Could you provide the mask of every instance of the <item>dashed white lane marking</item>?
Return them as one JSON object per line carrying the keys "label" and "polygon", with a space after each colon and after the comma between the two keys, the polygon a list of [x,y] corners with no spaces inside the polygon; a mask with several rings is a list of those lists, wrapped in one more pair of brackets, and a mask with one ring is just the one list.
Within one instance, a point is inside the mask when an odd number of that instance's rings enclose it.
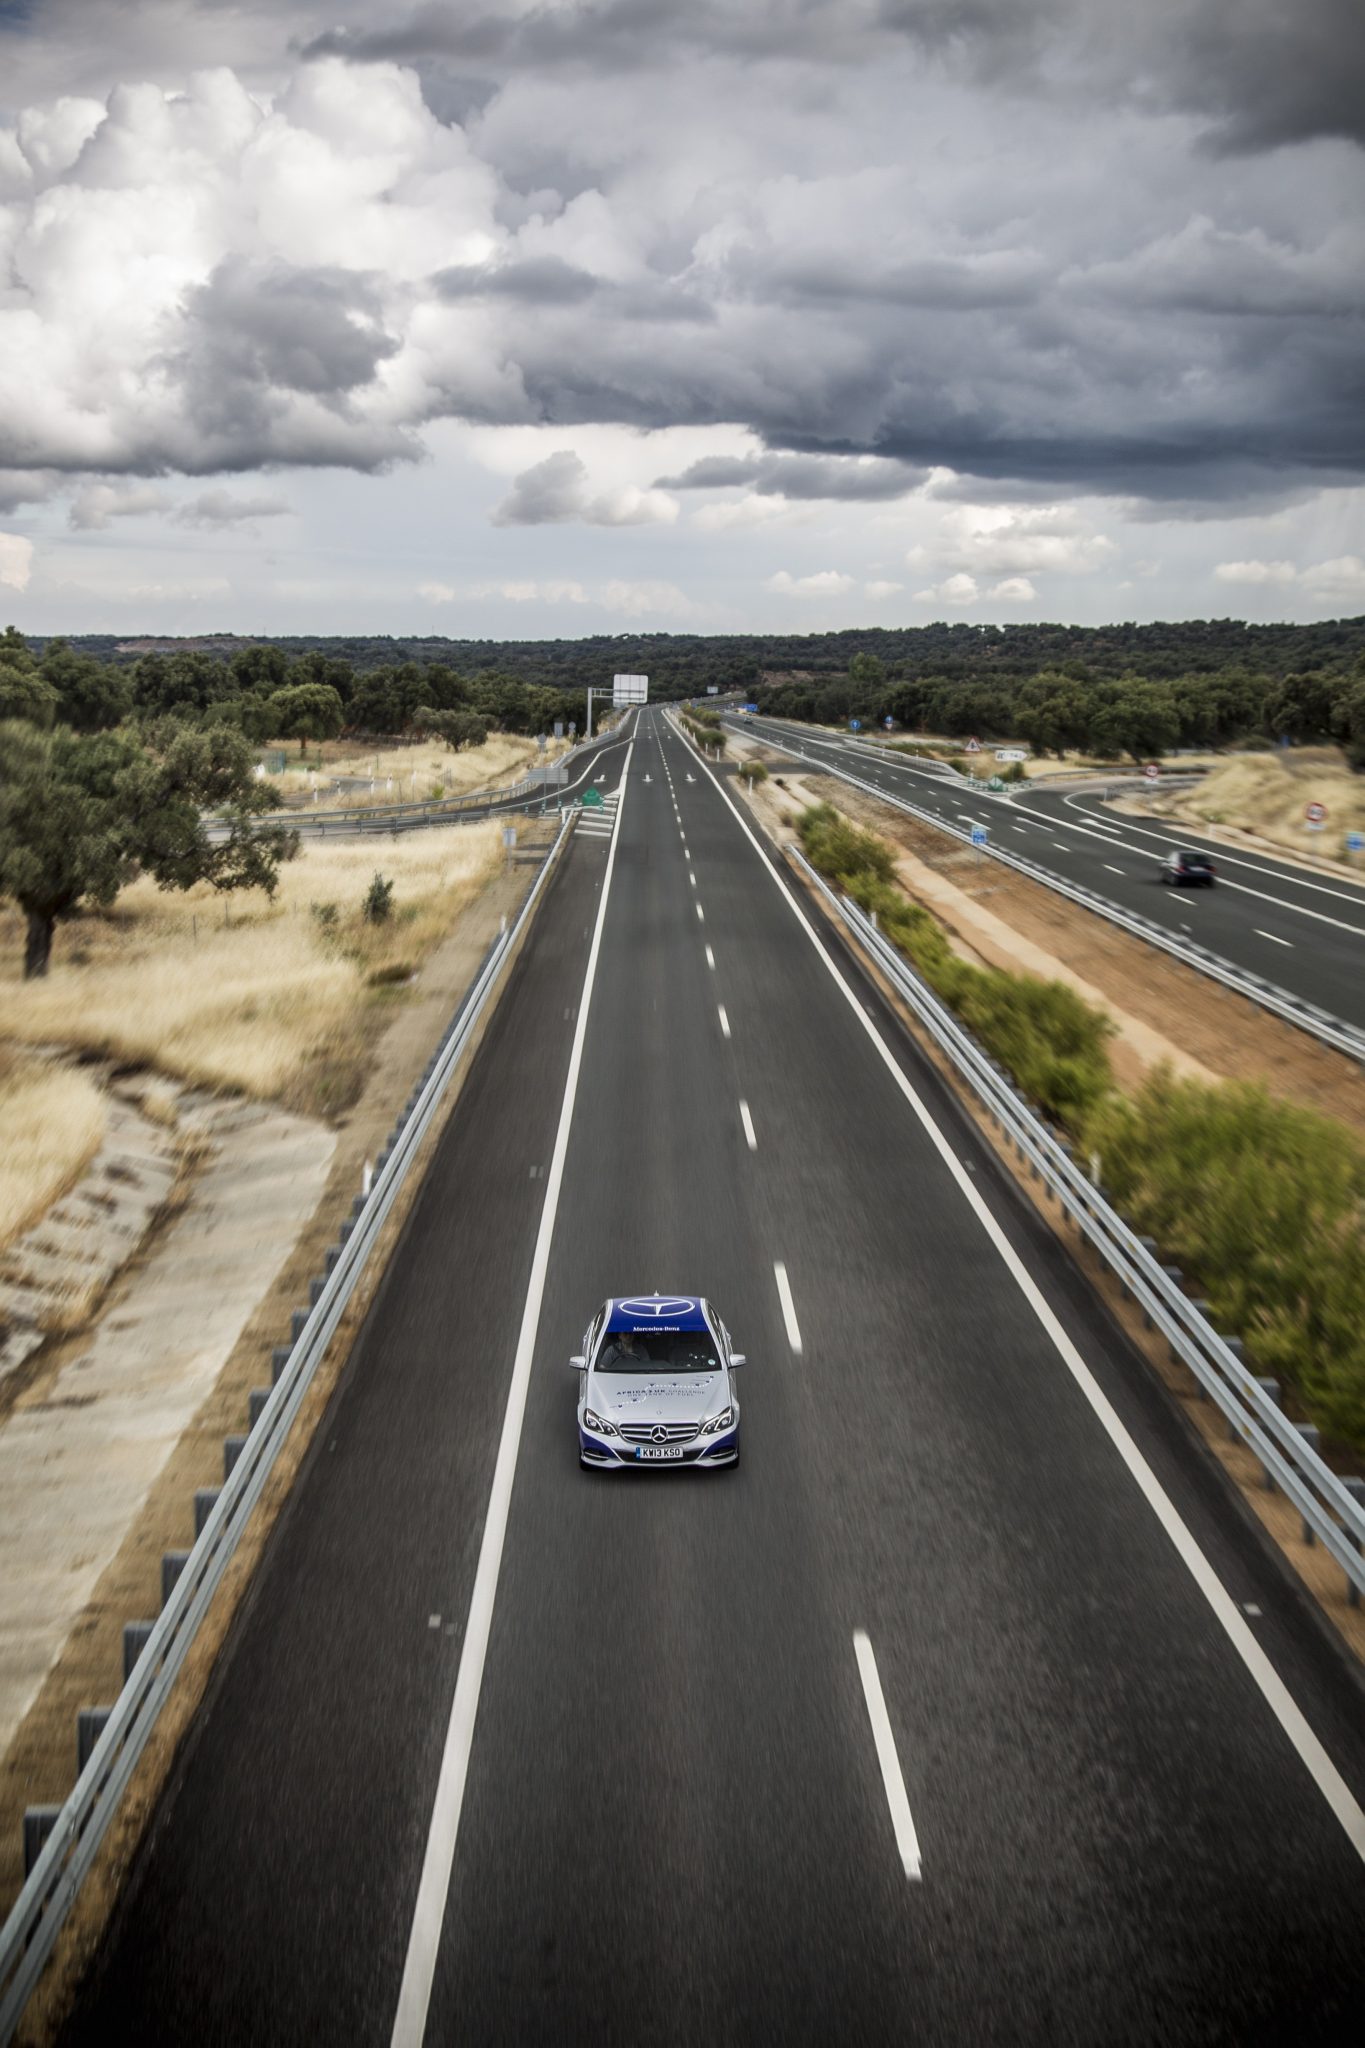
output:
{"label": "dashed white lane marking", "polygon": [[1253,928],[1258,935],[1280,945],[1292,948],[1294,943],[1275,934],[1257,928]]}
{"label": "dashed white lane marking", "polygon": [[616,816],[580,1003],[493,1476],[392,2034],[392,2048],[421,2048],[448,1895],[528,1393],[563,1176],[625,801],[624,792]]}
{"label": "dashed white lane marking", "polygon": [[774,1273],[789,1344],[793,1354],[800,1355],[803,1349],[801,1335],[796,1316],[794,1302],[785,1264],[780,1261],[774,1261]]}
{"label": "dashed white lane marking", "polygon": [[699,921],[704,921],[704,912],[702,907],[699,902],[696,907],[696,913]]}
{"label": "dashed white lane marking", "polygon": [[717,1006],[719,1020],[723,1036],[728,1040],[731,1036],[731,1029],[726,1008],[722,1003]]}
{"label": "dashed white lane marking", "polygon": [[1074,850],[1069,844],[1062,842],[1057,842],[1053,841],[1054,847],[1060,850],[1070,852]]}
{"label": "dashed white lane marking", "polygon": [[752,1118],[747,1101],[741,1098],[739,1104],[739,1110],[747,1144],[750,1151],[757,1151],[757,1140]]}
{"label": "dashed white lane marking", "polygon": [[689,871],[689,879],[690,885],[695,889],[697,885],[695,872]]}
{"label": "dashed white lane marking", "polygon": [[715,960],[712,947],[708,944],[705,949],[705,958],[708,969],[715,970]]}
{"label": "dashed white lane marking", "polygon": [[867,1634],[861,1630],[854,1630],[853,1643],[897,1846],[907,1880],[920,1881],[922,1872],[920,1850],[893,1734],[886,1708],[874,1654]]}
{"label": "dashed white lane marking", "polygon": [[1121,868],[1112,864],[1105,863],[1106,870],[1121,876],[1126,872]]}

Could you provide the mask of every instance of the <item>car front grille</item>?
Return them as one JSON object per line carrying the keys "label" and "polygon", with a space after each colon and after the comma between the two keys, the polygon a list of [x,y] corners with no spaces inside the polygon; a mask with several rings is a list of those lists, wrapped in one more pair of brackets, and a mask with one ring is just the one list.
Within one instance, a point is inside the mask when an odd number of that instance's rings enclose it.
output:
{"label": "car front grille", "polygon": [[677,1422],[673,1423],[643,1423],[618,1425],[620,1436],[626,1441],[645,1444],[657,1441],[671,1443],[689,1442],[697,1435],[698,1425],[693,1422]]}

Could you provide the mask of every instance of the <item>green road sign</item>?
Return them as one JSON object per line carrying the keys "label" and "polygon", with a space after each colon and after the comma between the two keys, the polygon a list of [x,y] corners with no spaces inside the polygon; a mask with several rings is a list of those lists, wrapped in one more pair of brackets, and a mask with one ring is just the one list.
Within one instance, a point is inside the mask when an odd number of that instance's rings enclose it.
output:
{"label": "green road sign", "polygon": [[584,792],[580,800],[583,807],[603,807],[603,799],[600,791],[593,787],[589,787]]}
{"label": "green road sign", "polygon": [[992,776],[987,783],[987,788],[991,791],[998,792],[1002,792],[1006,787],[1004,780],[998,776]]}

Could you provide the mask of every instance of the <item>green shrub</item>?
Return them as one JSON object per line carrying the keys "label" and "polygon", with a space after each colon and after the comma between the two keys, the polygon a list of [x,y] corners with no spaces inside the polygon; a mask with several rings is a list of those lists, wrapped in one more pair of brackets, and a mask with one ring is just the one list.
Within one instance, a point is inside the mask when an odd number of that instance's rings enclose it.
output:
{"label": "green shrub", "polygon": [[764,763],[748,760],[741,764],[738,773],[751,789],[767,781],[770,772]]}
{"label": "green shrub", "polygon": [[1091,1111],[1113,1086],[1107,1044],[1114,1028],[1107,1016],[1087,1004],[1066,984],[972,965],[955,954],[943,930],[931,914],[909,901],[895,884],[895,859],[879,836],[859,829],[826,803],[805,811],[797,828],[810,861],[870,913],[875,912],[879,926],[993,1057],[1009,1070],[1024,1093],[1048,1116],[1078,1134]]}
{"label": "green shrub", "polygon": [[384,878],[380,872],[376,871],[363,902],[363,912],[367,921],[376,924],[387,922],[392,912],[394,888],[394,881]]}
{"label": "green shrub", "polygon": [[1243,1336],[1260,1367],[1296,1388],[1315,1421],[1341,1439],[1365,1447],[1365,1148],[1347,1127],[1272,1096],[1262,1087],[1232,1082],[1213,1087],[1176,1079],[1164,1068],[1150,1076],[1136,1097],[1097,1104],[1088,1127],[1088,1141],[1100,1154],[1105,1182],[1139,1229],[1153,1237],[1196,1281],[1220,1327]]}

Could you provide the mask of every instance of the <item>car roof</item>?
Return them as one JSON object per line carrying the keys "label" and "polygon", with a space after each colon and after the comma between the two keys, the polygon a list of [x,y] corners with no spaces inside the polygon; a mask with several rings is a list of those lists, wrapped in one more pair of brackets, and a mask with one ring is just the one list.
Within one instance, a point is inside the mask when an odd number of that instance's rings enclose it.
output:
{"label": "car roof", "polygon": [[612,1298],[607,1302],[605,1330],[609,1332],[629,1331],[670,1333],[708,1330],[704,1301],[700,1297],[657,1293]]}

